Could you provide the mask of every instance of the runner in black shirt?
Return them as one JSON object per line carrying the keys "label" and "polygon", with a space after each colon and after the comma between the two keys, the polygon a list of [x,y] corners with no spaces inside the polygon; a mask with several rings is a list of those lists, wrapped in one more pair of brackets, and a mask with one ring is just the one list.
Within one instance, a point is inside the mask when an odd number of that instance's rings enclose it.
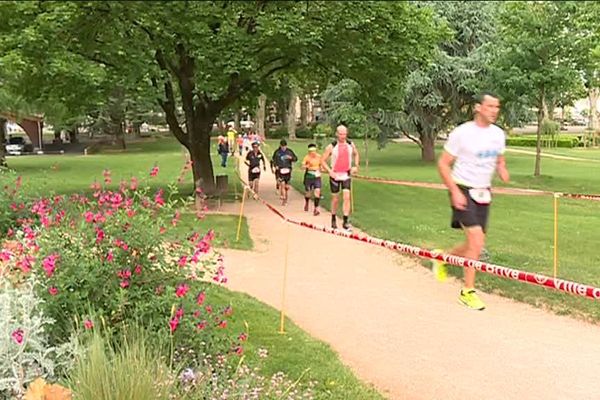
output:
{"label": "runner in black shirt", "polygon": [[288,199],[289,183],[291,179],[292,169],[292,164],[298,160],[298,159],[294,152],[287,147],[287,143],[285,139],[280,140],[280,146],[274,153],[272,157],[272,163],[275,167],[275,173],[279,182],[280,196],[282,201],[282,205],[286,205]]}
{"label": "runner in black shirt", "polygon": [[263,162],[263,170],[267,171],[266,170],[266,158],[260,149],[258,141],[257,142],[252,143],[252,149],[247,154],[245,163],[248,167],[248,183],[252,189],[256,193],[255,198],[257,198],[259,187],[259,182],[261,170],[260,167],[260,163]]}

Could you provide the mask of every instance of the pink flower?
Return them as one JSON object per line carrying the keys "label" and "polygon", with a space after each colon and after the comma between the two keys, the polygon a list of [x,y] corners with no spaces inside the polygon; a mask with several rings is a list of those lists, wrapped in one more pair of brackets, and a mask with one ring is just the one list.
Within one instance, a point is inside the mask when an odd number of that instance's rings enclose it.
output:
{"label": "pink flower", "polygon": [[96,228],[96,242],[99,243],[103,240],[105,236],[105,232],[101,229],[100,228]]}
{"label": "pink flower", "polygon": [[9,261],[11,258],[12,253],[9,251],[5,249],[2,249],[0,252],[0,261],[5,262]]}
{"label": "pink flower", "polygon": [[201,311],[200,310],[196,310],[193,314],[194,319],[195,318],[197,318],[201,315]]}
{"label": "pink flower", "polygon": [[130,284],[128,280],[122,280],[120,283],[120,287],[124,289],[128,287],[129,287]]}
{"label": "pink flower", "polygon": [[24,339],[24,331],[20,328],[19,328],[14,331],[11,334],[12,339],[18,344],[20,345],[23,343]]}
{"label": "pink flower", "polygon": [[173,333],[177,328],[180,322],[180,321],[176,316],[169,321],[170,332]]}
{"label": "pink flower", "polygon": [[111,250],[109,250],[106,256],[106,261],[108,262],[112,262],[114,258],[114,256]]}
{"label": "pink flower", "polygon": [[122,279],[129,279],[131,276],[131,272],[129,269],[126,269],[119,271],[117,274],[118,277]]}
{"label": "pink flower", "polygon": [[158,166],[154,166],[151,170],[150,172],[150,176],[152,177],[156,177],[157,176],[159,172],[159,168]]}
{"label": "pink flower", "polygon": [[175,318],[181,319],[183,317],[184,313],[183,307],[182,309],[180,306],[176,312],[175,316],[177,317]]}
{"label": "pink flower", "polygon": [[178,265],[181,267],[184,267],[187,263],[188,257],[184,255],[180,257],[178,261]]}
{"label": "pink flower", "polygon": [[132,177],[130,183],[130,188],[133,192],[134,191],[138,188],[138,181],[136,177]]}
{"label": "pink flower", "polygon": [[112,181],[111,176],[111,171],[107,169],[103,171],[104,181],[105,184],[107,185],[111,184]]}
{"label": "pink flower", "polygon": [[180,219],[180,215],[181,215],[180,211],[176,211],[175,215],[171,222],[173,226],[176,226],[178,223]]}
{"label": "pink flower", "polygon": [[88,330],[93,328],[94,327],[94,323],[90,319],[86,319],[84,322],[84,328]]}
{"label": "pink flower", "polygon": [[161,234],[167,233],[165,232],[167,231],[165,227],[160,227],[159,232]]}
{"label": "pink flower", "polygon": [[206,312],[210,314],[211,312],[212,314],[213,309],[212,311],[212,306],[208,305],[205,308]]}
{"label": "pink flower", "polygon": [[136,211],[132,209],[128,209],[127,212],[127,216],[130,218],[132,218],[134,215],[135,217]]}
{"label": "pink flower", "polygon": [[197,297],[196,302],[198,305],[202,305],[204,303],[206,296],[205,292],[200,292]]}
{"label": "pink flower", "polygon": [[222,329],[226,328],[227,326],[227,321],[225,320],[223,320],[219,322],[218,327]]}
{"label": "pink flower", "polygon": [[196,325],[196,327],[198,330],[202,330],[206,328],[207,324],[206,320],[201,322]]}
{"label": "pink flower", "polygon": [[95,191],[99,191],[101,188],[99,183],[95,181],[90,185],[90,188]]}
{"label": "pink flower", "polygon": [[137,264],[134,270],[134,273],[137,275],[141,275],[142,271],[142,266],[138,264],[138,266]]}
{"label": "pink flower", "polygon": [[227,316],[231,316],[233,314],[233,310],[231,306],[229,306],[225,308],[223,312],[223,315]]}
{"label": "pink flower", "polygon": [[238,340],[242,342],[246,341],[248,337],[246,333],[242,333],[238,336]]}
{"label": "pink flower", "polygon": [[186,284],[180,284],[176,289],[176,293],[175,293],[177,297],[181,297],[180,298],[185,296],[189,290],[189,286]]}
{"label": "pink flower", "polygon": [[234,349],[235,354],[239,355],[240,357],[243,353],[243,347],[241,346],[236,346]]}
{"label": "pink flower", "polygon": [[50,295],[55,296],[57,293],[58,295],[58,289],[55,287],[53,286],[49,288],[48,291]]}
{"label": "pink flower", "polygon": [[163,193],[164,193],[163,189],[159,189],[155,195],[154,200],[156,206],[160,207],[165,205],[165,201],[163,197]]}
{"label": "pink flower", "polygon": [[56,261],[58,260],[59,256],[56,254],[52,254],[48,256],[42,261],[42,266],[43,268],[46,272],[47,277],[51,277],[53,274],[56,268]]}

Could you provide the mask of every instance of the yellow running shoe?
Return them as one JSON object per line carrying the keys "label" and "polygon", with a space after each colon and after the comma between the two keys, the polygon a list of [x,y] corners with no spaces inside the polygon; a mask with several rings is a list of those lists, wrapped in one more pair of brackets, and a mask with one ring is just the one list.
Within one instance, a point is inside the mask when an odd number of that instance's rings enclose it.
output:
{"label": "yellow running shoe", "polygon": [[[439,282],[443,282],[446,281],[447,277],[447,269],[446,265],[443,261],[435,260],[436,259],[432,260],[432,271]],[[436,249],[435,248],[434,252],[440,253],[444,252],[442,250]]]}
{"label": "yellow running shoe", "polygon": [[472,309],[477,310],[484,310],[486,306],[476,293],[475,289],[462,289],[459,298],[459,302]]}

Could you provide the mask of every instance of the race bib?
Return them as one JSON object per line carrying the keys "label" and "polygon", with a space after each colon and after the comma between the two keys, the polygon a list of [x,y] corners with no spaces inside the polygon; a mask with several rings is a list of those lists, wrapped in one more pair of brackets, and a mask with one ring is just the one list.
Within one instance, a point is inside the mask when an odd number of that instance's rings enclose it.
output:
{"label": "race bib", "polygon": [[256,167],[252,168],[251,172],[254,173],[260,173],[260,167]]}
{"label": "race bib", "polygon": [[474,202],[478,204],[485,205],[490,204],[492,199],[491,191],[488,189],[477,189],[473,188],[468,190],[469,195]]}
{"label": "race bib", "polygon": [[345,181],[349,179],[350,177],[348,173],[335,173],[335,180],[340,181]]}
{"label": "race bib", "polygon": [[280,170],[280,174],[288,174],[292,171],[288,168],[281,168]]}

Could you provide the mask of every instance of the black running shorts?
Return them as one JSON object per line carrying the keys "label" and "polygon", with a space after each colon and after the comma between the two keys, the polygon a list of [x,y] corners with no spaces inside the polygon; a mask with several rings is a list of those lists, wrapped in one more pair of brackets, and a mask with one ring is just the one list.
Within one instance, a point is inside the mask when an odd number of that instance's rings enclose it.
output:
{"label": "black running shorts", "polygon": [[290,182],[291,178],[291,171],[290,173],[284,174],[279,173],[278,180],[279,181],[287,184]]}
{"label": "black running shorts", "polygon": [[305,191],[311,191],[315,189],[321,189],[322,185],[321,177],[310,176],[310,175],[305,174],[304,181]]}
{"label": "black running shorts", "polygon": [[332,194],[336,194],[339,193],[340,189],[345,190],[350,190],[351,186],[351,178],[349,178],[345,180],[339,181],[341,180],[335,180],[330,177],[330,189]]}
{"label": "black running shorts", "polygon": [[462,186],[458,186],[467,199],[467,206],[465,210],[459,210],[453,207],[452,208],[452,214],[451,227],[457,229],[461,229],[464,227],[468,227],[481,226],[484,232],[486,232],[489,214],[490,205],[485,203],[485,205],[476,203],[469,195],[469,188]]}

